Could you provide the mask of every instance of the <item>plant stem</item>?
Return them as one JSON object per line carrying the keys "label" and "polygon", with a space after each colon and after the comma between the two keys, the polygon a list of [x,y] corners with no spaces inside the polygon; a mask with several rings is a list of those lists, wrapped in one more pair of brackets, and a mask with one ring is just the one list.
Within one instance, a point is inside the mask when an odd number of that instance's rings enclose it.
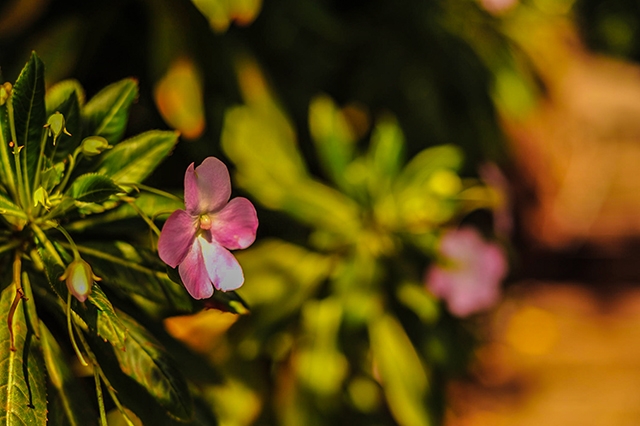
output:
{"label": "plant stem", "polygon": [[31,223],[31,228],[34,232],[37,238],[44,246],[47,251],[62,268],[65,268],[66,266],[60,255],[41,229],[35,223]]}
{"label": "plant stem", "polygon": [[66,311],[67,319],[67,326],[70,339],[73,348],[80,362],[84,366],[88,366],[87,362],[83,356],[79,348],[75,339],[74,331],[71,318],[72,314],[71,303],[72,302],[71,297],[72,296],[70,291],[68,291],[67,300],[67,307]]}
{"label": "plant stem", "polygon": [[130,205],[138,214],[148,225],[152,231],[157,235],[155,236],[160,236],[160,230],[150,218],[135,204],[135,201],[131,201],[133,202],[129,202]]}
{"label": "plant stem", "polygon": [[47,138],[48,140],[48,132],[45,130],[43,133],[41,140],[40,149],[38,160],[36,168],[36,172],[34,180],[34,184],[33,186],[35,190],[40,186],[40,182],[44,158],[45,158],[44,154]]}
{"label": "plant stem", "polygon": [[15,178],[13,169],[10,164],[7,149],[9,145],[9,141],[5,141],[4,134],[3,124],[0,120],[0,144],[2,147],[0,150],[2,166],[6,174],[8,187],[10,193],[13,199],[16,200],[18,199],[18,191],[17,193]]}
{"label": "plant stem", "polygon": [[78,333],[81,343],[90,359],[94,369],[94,375],[95,373],[96,369],[101,379],[105,383],[108,392],[116,406],[118,408],[127,424],[127,425],[131,426],[135,426],[127,414],[124,408],[120,402],[115,390],[102,370],[95,356],[91,351],[89,347],[88,343],[82,333]]}
{"label": "plant stem", "polygon": [[69,159],[69,164],[66,171],[62,182],[58,185],[57,190],[58,193],[62,193],[71,176],[72,172],[75,167],[76,162],[76,158],[79,153],[79,147],[78,150],[77,148],[72,156],[71,153],[68,157]]}
{"label": "plant stem", "polygon": [[108,426],[102,391],[101,381],[100,374],[97,368],[94,366],[93,370],[94,378],[96,386],[96,393],[98,401],[100,416],[102,426]]}
{"label": "plant stem", "polygon": [[[13,147],[14,151],[14,156],[16,163],[16,171],[18,182],[18,191],[21,195],[22,205],[23,209],[30,209],[31,199],[30,184],[28,178],[28,174],[26,156],[21,160],[19,155],[21,148],[18,141],[15,127],[14,114],[12,100],[10,97],[6,104],[9,117],[9,122],[11,135],[14,145]],[[24,163],[24,167],[22,167],[22,163]]]}
{"label": "plant stem", "polygon": [[155,194],[170,199],[181,202],[183,202],[183,199],[175,195],[165,191],[161,190],[142,184],[138,183],[132,184],[125,183],[121,183],[120,186],[131,186],[140,190]]}

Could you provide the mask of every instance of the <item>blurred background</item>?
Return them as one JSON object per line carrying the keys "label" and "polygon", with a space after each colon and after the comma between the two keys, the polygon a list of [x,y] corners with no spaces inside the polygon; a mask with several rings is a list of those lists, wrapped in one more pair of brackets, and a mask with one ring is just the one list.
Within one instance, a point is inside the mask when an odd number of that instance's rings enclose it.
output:
{"label": "blurred background", "polygon": [[[179,191],[186,166],[214,154],[240,170],[238,194],[251,193],[251,163],[229,143],[229,111],[241,105],[272,105],[266,123],[286,122],[275,129],[283,135],[296,134],[295,155],[279,145],[274,148],[273,168],[306,166],[310,176],[326,177],[326,161],[313,148],[319,132],[310,121],[310,105],[322,94],[349,124],[350,136],[361,149],[379,117],[393,116],[403,134],[405,158],[442,143],[460,146],[466,158],[458,173],[464,178],[478,178],[499,189],[504,199],[493,215],[480,211],[472,220],[481,227],[495,222],[495,232],[508,249],[512,269],[499,307],[461,325],[477,342],[441,340],[444,362],[433,361],[444,374],[433,373],[429,403],[437,406],[435,418],[449,425],[640,425],[640,343],[640,180],[637,175],[640,151],[640,4],[632,0],[372,0],[117,0],[89,2],[78,0],[5,0],[0,3],[0,62],[3,80],[14,81],[33,49],[44,59],[48,86],[67,77],[81,81],[89,97],[108,84],[130,75],[138,79],[141,94],[131,111],[128,135],[152,128],[176,128],[183,140],[151,179],[151,184]],[[312,386],[312,409],[292,396],[296,363],[287,364],[299,329],[326,332],[342,320],[330,304],[301,308],[309,294],[297,292],[288,298],[249,288],[239,292],[254,307],[265,327],[212,311],[194,318],[168,319],[166,328],[230,376],[226,385],[210,390],[221,424],[323,424],[338,413],[349,413],[337,424],[394,424],[398,415],[378,408],[379,392],[370,376],[343,372],[345,360],[329,350],[324,372],[351,383],[343,389],[351,407],[346,411],[330,396],[335,382]],[[302,216],[287,220],[271,194],[259,193],[257,206],[260,219],[260,255],[238,255],[248,277],[271,289],[284,282],[265,259],[275,251],[290,264],[276,264],[291,273],[295,282],[315,283],[324,272],[326,259],[298,249],[319,238]],[[298,312],[293,317],[269,318],[268,307]],[[323,327],[314,323],[314,311],[323,319],[338,316]],[[455,362],[457,351],[467,354]]]}

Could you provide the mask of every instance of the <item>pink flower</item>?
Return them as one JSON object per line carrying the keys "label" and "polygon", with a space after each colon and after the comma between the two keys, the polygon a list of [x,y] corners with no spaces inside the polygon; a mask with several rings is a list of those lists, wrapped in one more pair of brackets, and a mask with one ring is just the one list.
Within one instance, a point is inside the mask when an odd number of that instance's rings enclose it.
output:
{"label": "pink flower", "polygon": [[480,2],[483,8],[492,14],[497,15],[501,14],[507,11],[513,7],[518,3],[518,0],[481,0]]}
{"label": "pink flower", "polygon": [[426,283],[429,290],[435,295],[445,300],[451,313],[459,317],[464,317],[477,312],[491,308],[500,300],[500,285],[507,272],[507,263],[504,252],[497,244],[485,242],[480,235],[474,228],[468,227],[449,231],[440,240],[440,252],[448,260],[445,265],[434,264],[428,271],[426,277]]}
{"label": "pink flower", "polygon": [[229,291],[239,288],[244,282],[243,272],[238,262],[228,250],[245,249],[254,242],[258,225],[257,215],[253,204],[245,198],[239,197],[229,201],[231,190],[229,174],[226,166],[215,157],[208,157],[195,169],[193,163],[187,168],[184,181],[186,210],[178,210],[171,214],[164,225],[158,243],[159,257],[172,268],[178,267],[180,277],[191,296],[196,299],[210,298],[215,290]]}

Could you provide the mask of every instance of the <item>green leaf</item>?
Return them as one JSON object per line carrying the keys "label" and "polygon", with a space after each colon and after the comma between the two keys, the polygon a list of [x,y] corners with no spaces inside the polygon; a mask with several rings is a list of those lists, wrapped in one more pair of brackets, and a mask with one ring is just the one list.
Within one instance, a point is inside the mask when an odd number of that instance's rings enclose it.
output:
{"label": "green leaf", "polygon": [[60,413],[58,421],[62,421],[71,426],[97,425],[97,414],[90,408],[92,404],[87,397],[86,393],[80,386],[69,365],[68,360],[55,339],[44,323],[40,322],[40,333],[43,345],[44,358],[50,385],[55,394],[49,395],[50,403],[48,419],[51,423],[54,419],[55,413],[51,412],[51,402],[55,401]]}
{"label": "green leaf", "polygon": [[[47,109],[47,117],[56,112],[60,112],[65,117],[65,126],[67,130],[71,135],[61,134],[57,141],[56,158],[58,159],[65,158],[67,154],[71,153],[80,143],[82,135],[80,107],[84,102],[84,91],[80,84],[75,80],[67,80],[58,83],[48,90],[45,96],[45,101]],[[54,148],[52,144],[47,144],[48,150],[50,153]]]}
{"label": "green leaf", "polygon": [[70,79],[68,80],[60,81],[48,89],[45,96],[45,100],[47,115],[50,115],[58,111],[62,113],[61,108],[70,98],[75,97],[78,101],[78,106],[83,106],[85,102],[85,93],[83,88],[77,80]]}
{"label": "green leaf", "polygon": [[437,170],[444,169],[457,170],[461,167],[463,160],[463,154],[461,149],[452,145],[444,145],[425,149],[414,156],[401,172],[396,183],[396,188],[400,190],[407,188],[411,186],[417,187],[423,185]]}
{"label": "green leaf", "polygon": [[[72,308],[92,331],[115,347],[122,349],[126,335],[126,330],[122,325],[111,303],[98,284],[94,283],[87,302],[81,303],[72,297]],[[38,250],[46,276],[52,288],[62,302],[67,300],[68,291],[65,282],[59,280],[65,269],[50,251],[54,250],[58,252],[60,257],[67,263],[72,260],[64,249],[57,245],[53,248],[48,250],[39,243]]]}
{"label": "green leaf", "polygon": [[345,171],[349,163],[353,160],[356,142],[352,131],[343,115],[332,99],[327,96],[319,96],[311,101],[309,108],[309,127],[317,151],[320,157],[322,166],[331,179],[342,189],[350,190],[351,186],[345,178]]}
{"label": "green leaf", "polygon": [[117,241],[115,242],[102,242],[86,243],[79,248],[83,258],[89,262],[97,275],[103,278],[105,284],[119,295],[132,301],[141,308],[154,316],[163,317],[170,314],[190,313],[195,310],[194,302],[183,287],[169,279],[166,272],[166,265],[159,260],[156,253],[145,249],[135,247],[125,242]]}
{"label": "green leaf", "polygon": [[138,88],[137,81],[129,78],[112,84],[106,87],[88,101],[82,111],[82,115],[84,131],[83,135],[95,135],[105,137],[111,144],[115,144],[120,141],[126,128],[129,110],[131,105],[138,95]]}
{"label": "green leaf", "polygon": [[371,138],[371,144],[369,150],[369,172],[371,177],[370,184],[370,192],[377,193],[388,191],[390,183],[394,180],[400,169],[402,164],[404,147],[404,136],[396,120],[392,117],[382,117],[377,123]]}
{"label": "green leaf", "polygon": [[29,61],[21,72],[14,86],[10,100],[13,105],[17,144],[23,147],[21,153],[23,173],[27,174],[31,183],[36,172],[36,166],[40,152],[40,144],[44,125],[46,121],[44,74],[44,65],[38,56],[33,52]]}
{"label": "green leaf", "polygon": [[27,217],[24,211],[5,196],[4,194],[0,193],[0,214],[6,221],[15,226],[21,229],[27,221]]}
{"label": "green leaf", "polygon": [[[7,106],[6,102],[2,105],[0,105],[0,179],[6,188],[7,187],[11,192],[16,188],[15,167],[12,154],[9,147],[9,143],[12,139],[10,132],[10,127]],[[0,92],[5,89],[0,88]]]}
{"label": "green leaf", "polygon": [[[81,232],[93,227],[139,217],[138,211],[132,207],[129,203],[125,203],[117,208],[99,215],[93,215],[84,219],[78,220],[64,227],[71,232]],[[143,193],[138,196],[134,202],[137,208],[150,218],[155,219],[161,214],[164,219],[175,210],[184,208],[184,202],[156,194],[148,193]]]}
{"label": "green leaf", "polygon": [[237,252],[237,257],[244,270],[245,282],[239,291],[250,307],[252,322],[261,330],[266,330],[255,334],[267,335],[266,331],[276,324],[286,321],[296,315],[304,304],[316,293],[321,285],[328,277],[334,267],[333,260],[326,256],[312,252],[302,247],[279,240],[267,240],[259,243],[247,250]]}
{"label": "green leaf", "polygon": [[187,421],[191,419],[193,412],[193,403],[185,380],[181,374],[179,368],[159,343],[150,333],[126,314],[118,313],[128,331],[128,336],[125,342],[125,347],[123,351],[118,350],[114,351],[122,372],[146,389],[159,405],[165,409],[169,415],[178,420]]}
{"label": "green leaf", "polygon": [[7,323],[10,310],[16,294],[16,287],[13,283],[3,290],[0,296],[0,312],[2,312],[2,327],[0,327],[0,424],[8,425],[46,425],[47,421],[46,380],[45,368],[39,341],[27,323],[25,316],[24,300],[19,302],[13,316],[12,326],[15,350],[10,350],[11,338]]}
{"label": "green leaf", "polygon": [[400,323],[393,317],[389,315],[381,315],[369,325],[369,332],[373,357],[377,367],[390,410],[398,424],[402,426],[428,426],[432,424],[427,408],[428,379],[423,365],[418,355]]}
{"label": "green leaf", "polygon": [[[94,283],[92,289],[91,293],[88,298],[89,301],[98,311],[88,311],[87,314],[90,318],[88,322],[90,327],[92,326],[99,336],[113,345],[116,351],[125,350],[125,344],[127,336],[127,330],[116,313],[111,303],[98,284]],[[95,315],[95,321],[91,318]]]}
{"label": "green leaf", "polygon": [[102,155],[98,168],[98,173],[111,177],[116,184],[131,183],[141,183],[160,163],[171,151],[177,142],[180,134],[170,131],[148,131],[124,141]]}
{"label": "green leaf", "polygon": [[312,226],[326,229],[353,238],[359,227],[360,212],[355,202],[338,191],[311,178],[308,174],[302,157],[297,148],[297,142],[290,122],[271,101],[266,103],[233,108],[226,114],[222,139],[223,150],[237,166],[237,183],[253,195],[255,199],[268,208],[284,211],[299,220]]}
{"label": "green leaf", "polygon": [[99,203],[105,201],[111,196],[124,191],[114,183],[112,179],[104,175],[92,173],[82,175],[75,179],[67,192],[68,195],[78,201],[84,202]]}

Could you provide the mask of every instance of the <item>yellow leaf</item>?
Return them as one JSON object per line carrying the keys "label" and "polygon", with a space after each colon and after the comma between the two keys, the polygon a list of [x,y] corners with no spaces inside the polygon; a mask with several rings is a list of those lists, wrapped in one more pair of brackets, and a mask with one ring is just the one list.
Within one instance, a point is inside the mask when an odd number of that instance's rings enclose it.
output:
{"label": "yellow leaf", "polygon": [[194,139],[200,137],[205,128],[202,80],[198,69],[191,59],[184,57],[178,57],[170,66],[166,74],[157,84],[154,93],[156,103],[160,113],[165,121],[171,126],[181,132],[182,136],[187,139]]}

